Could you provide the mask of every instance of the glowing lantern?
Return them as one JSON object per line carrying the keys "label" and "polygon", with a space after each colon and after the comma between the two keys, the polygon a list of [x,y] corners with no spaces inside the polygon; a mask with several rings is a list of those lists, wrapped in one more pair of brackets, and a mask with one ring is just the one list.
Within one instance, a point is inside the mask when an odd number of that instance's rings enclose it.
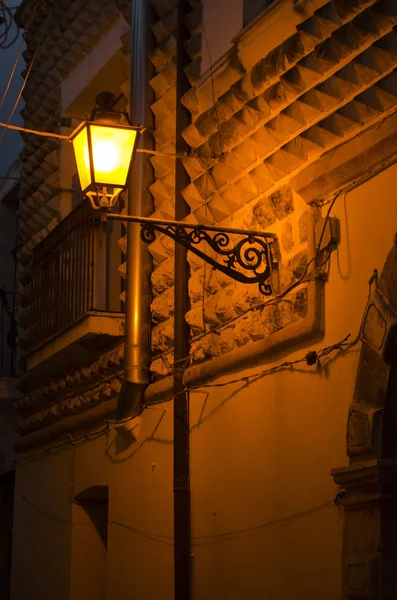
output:
{"label": "glowing lantern", "polygon": [[114,110],[113,105],[116,101],[113,95],[108,92],[104,92],[96,97],[97,107],[91,114],[89,121],[85,121],[79,125],[69,138],[73,146],[82,192],[88,196],[94,208],[110,208],[115,205],[118,195],[128,184],[132,164],[139,136],[144,128],[131,126],[126,114]]}

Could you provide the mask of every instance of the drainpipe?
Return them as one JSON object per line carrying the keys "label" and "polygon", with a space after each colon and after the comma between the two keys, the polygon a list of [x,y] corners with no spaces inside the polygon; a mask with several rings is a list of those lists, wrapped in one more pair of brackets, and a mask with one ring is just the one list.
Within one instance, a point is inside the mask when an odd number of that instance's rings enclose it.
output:
{"label": "drainpipe", "polygon": [[[135,416],[141,412],[143,395],[149,381],[149,343],[150,321],[150,277],[151,263],[148,251],[140,237],[140,224],[127,222],[125,329],[124,364],[124,380],[118,401],[115,418],[120,421]],[[130,83],[130,116],[133,123],[139,125],[147,125],[150,104],[149,79],[149,53],[150,49],[149,4],[148,0],[132,0],[131,13],[131,60]],[[128,191],[127,215],[148,216],[152,213],[152,203],[148,189],[151,168],[146,154],[138,152],[132,171]],[[144,132],[141,136],[140,147],[150,148],[149,134]]]}
{"label": "drainpipe", "polygon": [[[173,482],[174,494],[174,600],[191,600],[191,526],[190,503],[190,466],[189,443],[189,393],[185,391],[181,371],[174,371],[174,478]],[[179,366],[189,353],[189,330],[185,317],[189,307],[188,281],[189,275],[189,266],[187,260],[187,250],[181,244],[175,244],[175,274],[174,291],[175,295],[174,320],[175,333],[174,350],[175,364]],[[191,62],[184,45],[189,36],[184,20],[191,8],[187,0],[178,0],[177,11],[177,49],[176,62],[177,70],[176,93],[176,153],[183,153],[187,148],[181,133],[191,122],[188,113],[180,100],[190,87],[184,68]],[[181,160],[176,160],[175,191],[175,219],[180,221],[190,213],[189,208],[182,195],[182,190],[189,184],[189,179]]]}

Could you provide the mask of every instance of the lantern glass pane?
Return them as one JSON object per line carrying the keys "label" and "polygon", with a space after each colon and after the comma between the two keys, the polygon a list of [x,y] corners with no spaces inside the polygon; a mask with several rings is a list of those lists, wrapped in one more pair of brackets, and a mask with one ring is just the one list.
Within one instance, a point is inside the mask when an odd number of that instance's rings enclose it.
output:
{"label": "lantern glass pane", "polygon": [[77,135],[72,141],[74,150],[75,156],[80,182],[81,187],[83,191],[91,184],[91,176],[89,160],[88,142],[87,127],[84,127]]}
{"label": "lantern glass pane", "polygon": [[131,159],[137,134],[137,130],[129,129],[115,128],[98,125],[90,125],[91,138],[94,167],[94,176],[96,184],[125,187]]}

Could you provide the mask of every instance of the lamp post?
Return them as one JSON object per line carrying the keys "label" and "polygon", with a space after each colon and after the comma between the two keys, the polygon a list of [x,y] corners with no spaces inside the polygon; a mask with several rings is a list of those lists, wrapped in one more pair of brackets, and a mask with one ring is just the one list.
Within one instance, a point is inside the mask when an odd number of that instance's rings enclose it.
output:
{"label": "lamp post", "polygon": [[[119,194],[128,187],[139,137],[145,128],[132,125],[126,113],[113,110],[114,96],[108,92],[103,92],[96,97],[97,106],[91,114],[89,121],[84,121],[70,136],[73,146],[82,191],[89,199],[94,209],[103,209],[103,220],[111,219],[141,224],[140,238],[148,245],[155,240],[157,233],[166,235],[198,256],[212,266],[237,281],[248,284],[257,284],[260,292],[264,295],[273,295],[278,286],[277,278],[279,254],[277,235],[269,232],[214,226],[194,225],[180,221],[161,220],[132,214],[123,215],[107,212],[116,205]],[[204,240],[212,251],[209,255],[199,247]],[[236,243],[236,236],[240,237]]]}

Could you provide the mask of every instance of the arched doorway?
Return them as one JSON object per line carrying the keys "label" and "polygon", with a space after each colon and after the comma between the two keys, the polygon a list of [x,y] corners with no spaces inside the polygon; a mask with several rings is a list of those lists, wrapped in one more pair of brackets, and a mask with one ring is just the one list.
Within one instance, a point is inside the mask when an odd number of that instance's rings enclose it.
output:
{"label": "arched doorway", "polygon": [[397,235],[393,246],[389,252],[376,288],[370,300],[363,324],[362,335],[363,342],[360,354],[353,400],[349,408],[346,443],[349,462],[347,466],[334,469],[332,475],[336,483],[345,490],[345,518],[343,536],[343,599],[362,600],[389,600],[397,598],[397,582],[395,562],[397,558]]}

